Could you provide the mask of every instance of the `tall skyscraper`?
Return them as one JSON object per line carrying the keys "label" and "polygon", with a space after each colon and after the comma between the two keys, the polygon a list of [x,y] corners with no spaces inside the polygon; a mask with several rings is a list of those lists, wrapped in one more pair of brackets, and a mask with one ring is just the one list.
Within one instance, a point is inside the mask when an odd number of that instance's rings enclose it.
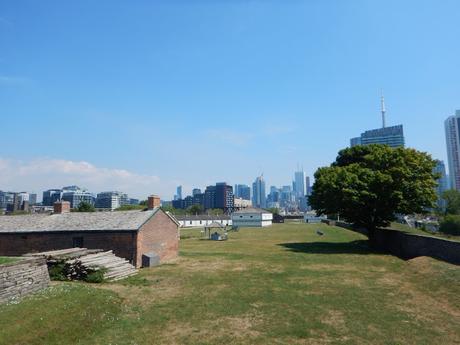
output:
{"label": "tall skyscraper", "polygon": [[294,192],[297,198],[298,197],[304,197],[306,194],[306,190],[305,186],[306,178],[305,173],[302,169],[302,171],[296,171],[294,177]]}
{"label": "tall skyscraper", "polygon": [[382,124],[382,128],[364,131],[359,137],[353,138],[350,141],[350,145],[351,147],[359,145],[380,144],[384,144],[392,147],[404,147],[405,145],[403,126],[399,125],[387,127],[386,124],[386,112],[384,100],[383,95],[381,98],[381,108]]}
{"label": "tall skyscraper", "polygon": [[310,177],[308,176],[307,175],[305,180],[306,180],[305,184],[306,182],[306,195],[311,195],[311,192]]}
{"label": "tall skyscraper", "polygon": [[253,184],[253,189],[252,202],[254,207],[265,208],[266,206],[266,197],[265,186],[265,182],[263,178],[263,175],[259,176],[259,178],[258,176]]}
{"label": "tall skyscraper", "polygon": [[434,168],[434,172],[441,176],[440,177],[437,182],[438,184],[436,188],[436,192],[438,197],[437,204],[438,208],[444,210],[446,206],[446,201],[442,198],[442,194],[448,189],[448,183],[447,179],[445,166],[444,162],[440,160],[436,160],[436,167]]}
{"label": "tall skyscraper", "polygon": [[176,190],[176,195],[174,197],[175,200],[179,200],[182,199],[182,187],[181,185],[177,187]]}
{"label": "tall skyscraper", "polygon": [[234,188],[234,191],[235,197],[240,198],[247,200],[251,200],[251,195],[250,188],[248,185],[242,184],[236,184]]}
{"label": "tall skyscraper", "polygon": [[448,117],[445,121],[445,128],[446,142],[448,162],[450,183],[450,188],[460,190],[460,110],[456,110],[455,115]]}

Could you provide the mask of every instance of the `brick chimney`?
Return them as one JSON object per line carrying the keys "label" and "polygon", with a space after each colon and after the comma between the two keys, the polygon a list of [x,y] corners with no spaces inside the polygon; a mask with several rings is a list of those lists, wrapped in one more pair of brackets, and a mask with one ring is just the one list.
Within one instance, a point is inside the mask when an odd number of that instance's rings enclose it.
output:
{"label": "brick chimney", "polygon": [[155,208],[160,207],[160,197],[156,195],[152,195],[148,197],[148,203],[147,201],[148,209],[150,210]]}
{"label": "brick chimney", "polygon": [[66,201],[58,201],[54,203],[54,213],[57,214],[67,213],[70,212],[70,202]]}

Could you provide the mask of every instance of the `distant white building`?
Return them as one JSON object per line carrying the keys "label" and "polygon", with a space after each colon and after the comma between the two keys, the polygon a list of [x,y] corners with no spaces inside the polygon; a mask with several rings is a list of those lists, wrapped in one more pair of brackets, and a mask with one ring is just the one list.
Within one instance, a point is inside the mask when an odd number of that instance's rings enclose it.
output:
{"label": "distant white building", "polygon": [[316,214],[314,213],[305,213],[304,216],[304,222],[307,223],[322,223],[320,222],[324,219],[327,219],[327,216],[323,215],[324,216],[316,216]]}
{"label": "distant white building", "polygon": [[233,213],[231,217],[232,221],[232,225],[235,227],[264,227],[272,225],[273,215],[271,212],[262,209],[254,208],[247,208]]}
{"label": "distant white building", "polygon": [[226,215],[176,215],[175,218],[179,223],[181,228],[196,227],[204,227],[209,225],[213,223],[217,223],[226,226],[232,226],[232,220],[230,216]]}
{"label": "distant white building", "polygon": [[251,200],[248,200],[241,198],[234,197],[234,207],[237,208],[245,208],[253,206]]}

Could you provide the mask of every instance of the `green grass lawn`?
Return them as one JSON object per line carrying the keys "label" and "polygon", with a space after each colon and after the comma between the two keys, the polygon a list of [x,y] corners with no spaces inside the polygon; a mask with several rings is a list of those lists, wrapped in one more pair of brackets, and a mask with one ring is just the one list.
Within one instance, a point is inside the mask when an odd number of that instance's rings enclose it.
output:
{"label": "green grass lawn", "polygon": [[10,263],[18,260],[18,258],[14,257],[4,257],[0,256],[0,265],[3,264]]}
{"label": "green grass lawn", "polygon": [[[56,283],[49,289],[18,304],[0,306],[0,344],[325,344],[460,344],[460,267],[427,258],[420,258],[404,261],[392,256],[370,251],[365,237],[350,231],[322,224],[316,225],[290,223],[276,225],[265,229],[242,229],[237,233],[230,233],[229,240],[221,242],[202,240],[200,229],[184,230],[180,246],[180,257],[176,262],[141,271],[139,275],[117,283],[94,285],[79,283]],[[320,229],[326,234],[318,236],[315,229]]]}

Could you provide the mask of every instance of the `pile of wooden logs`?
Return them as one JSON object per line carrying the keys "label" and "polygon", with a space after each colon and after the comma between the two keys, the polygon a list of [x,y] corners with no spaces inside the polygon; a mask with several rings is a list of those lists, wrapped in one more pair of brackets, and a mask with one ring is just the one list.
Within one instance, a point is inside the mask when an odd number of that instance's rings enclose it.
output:
{"label": "pile of wooden logs", "polygon": [[114,281],[128,277],[137,273],[136,268],[125,259],[117,256],[111,251],[105,251],[98,249],[74,248],[59,250],[37,253],[26,254],[26,256],[33,257],[45,257],[49,267],[57,263],[64,262],[67,268],[66,271],[67,277],[71,280],[78,280],[89,271],[95,271],[103,269],[104,273],[104,279],[108,281]]}

